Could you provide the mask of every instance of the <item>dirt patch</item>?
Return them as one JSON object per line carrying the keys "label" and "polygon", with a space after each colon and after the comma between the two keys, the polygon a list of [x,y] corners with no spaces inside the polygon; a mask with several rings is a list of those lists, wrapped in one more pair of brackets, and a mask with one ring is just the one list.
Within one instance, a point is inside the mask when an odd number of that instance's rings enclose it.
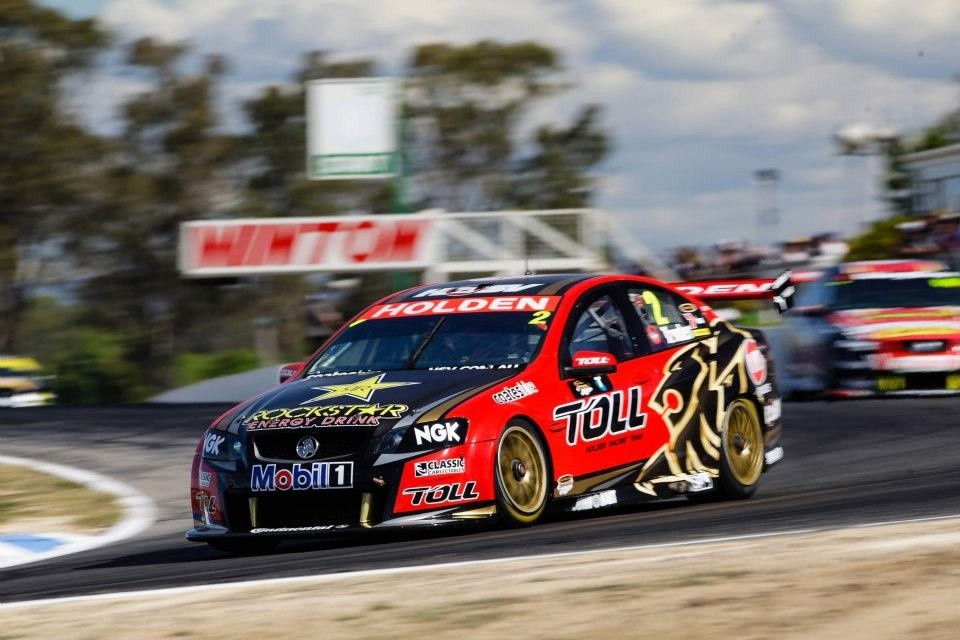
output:
{"label": "dirt patch", "polygon": [[89,490],[83,486],[58,477],[38,472],[22,466],[0,465],[0,533],[47,532],[78,533],[94,533],[104,530],[118,521],[123,513],[112,494]]}
{"label": "dirt patch", "polygon": [[0,611],[0,628],[5,639],[70,637],[85,640],[138,637],[144,639],[225,637],[244,638],[313,636],[327,638],[499,638],[520,635],[527,638],[647,638],[698,637],[724,639],[953,639],[960,621],[960,519],[956,519],[723,543],[598,553],[366,576],[305,579],[284,585],[231,588],[206,588],[188,593],[48,605]]}

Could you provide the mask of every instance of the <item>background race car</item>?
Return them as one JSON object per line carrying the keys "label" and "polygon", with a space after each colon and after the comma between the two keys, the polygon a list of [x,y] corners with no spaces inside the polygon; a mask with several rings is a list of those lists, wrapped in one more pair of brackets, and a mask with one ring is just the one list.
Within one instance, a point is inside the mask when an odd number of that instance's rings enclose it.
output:
{"label": "background race car", "polygon": [[436,524],[495,517],[515,526],[537,522],[549,507],[575,511],[656,498],[690,494],[742,498],[754,493],[765,469],[780,459],[780,401],[763,334],[724,323],[707,304],[680,291],[693,289],[703,296],[788,298],[787,280],[737,281],[715,288],[703,283],[667,284],[636,276],[549,275],[471,280],[415,288],[388,297],[360,313],[305,362],[284,367],[282,385],[240,405],[217,419],[199,441],[190,478],[194,526],[186,537],[226,549],[274,544],[280,538],[343,529]]}
{"label": "background race car", "polygon": [[942,264],[930,261],[893,260],[845,263],[824,272],[821,277],[802,286],[797,306],[787,318],[781,363],[791,390],[821,393],[837,397],[855,397],[881,395],[932,395],[960,393],[960,273],[945,270]]}
{"label": "background race car", "polygon": [[43,374],[40,364],[33,358],[17,356],[0,356],[0,407],[25,407],[52,404],[56,399],[56,394],[49,387],[52,377]]}

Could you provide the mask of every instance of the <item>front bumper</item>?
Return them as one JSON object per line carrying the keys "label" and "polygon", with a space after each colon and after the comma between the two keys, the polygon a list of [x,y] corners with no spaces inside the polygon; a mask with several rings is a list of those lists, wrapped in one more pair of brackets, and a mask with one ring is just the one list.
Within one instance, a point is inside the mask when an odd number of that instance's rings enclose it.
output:
{"label": "front bumper", "polygon": [[864,370],[839,370],[836,375],[834,385],[825,392],[828,397],[843,398],[889,396],[939,396],[960,394],[960,371],[914,371],[908,372]]}

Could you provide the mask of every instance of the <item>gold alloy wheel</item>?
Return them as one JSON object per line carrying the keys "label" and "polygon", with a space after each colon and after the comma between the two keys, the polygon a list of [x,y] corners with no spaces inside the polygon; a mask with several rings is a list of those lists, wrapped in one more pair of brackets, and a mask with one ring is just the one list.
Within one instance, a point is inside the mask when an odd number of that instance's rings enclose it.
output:
{"label": "gold alloy wheel", "polygon": [[534,435],[523,427],[512,425],[507,427],[500,439],[497,454],[497,471],[499,484],[508,507],[517,521],[532,521],[538,516],[545,503],[547,490],[546,473],[546,463],[541,445]]}
{"label": "gold alloy wheel", "polygon": [[748,488],[758,481],[763,469],[764,453],[763,438],[757,412],[753,404],[743,399],[737,399],[729,406],[724,437],[724,447],[731,474],[736,481]]}

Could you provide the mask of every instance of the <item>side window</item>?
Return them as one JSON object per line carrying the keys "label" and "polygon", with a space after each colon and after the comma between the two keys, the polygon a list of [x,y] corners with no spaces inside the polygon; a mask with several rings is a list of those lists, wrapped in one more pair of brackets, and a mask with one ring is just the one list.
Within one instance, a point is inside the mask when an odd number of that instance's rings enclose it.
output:
{"label": "side window", "polygon": [[639,317],[647,340],[653,351],[659,351],[709,335],[710,331],[705,319],[697,306],[666,290],[655,287],[630,287],[627,292],[632,307]]}
{"label": "side window", "polygon": [[576,316],[570,340],[568,357],[572,360],[573,355],[579,351],[599,351],[613,354],[619,362],[629,359],[634,355],[627,332],[625,320],[611,295],[603,295],[592,302]]}

